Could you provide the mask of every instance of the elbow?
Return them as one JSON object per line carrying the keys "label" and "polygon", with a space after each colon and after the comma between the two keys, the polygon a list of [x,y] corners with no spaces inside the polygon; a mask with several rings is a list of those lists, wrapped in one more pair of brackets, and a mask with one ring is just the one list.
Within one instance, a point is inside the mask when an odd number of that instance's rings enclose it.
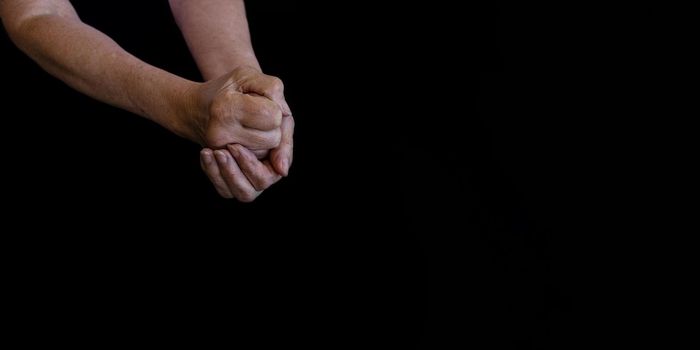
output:
{"label": "elbow", "polygon": [[6,19],[4,16],[2,22],[9,37],[16,45],[22,48],[26,38],[30,37],[32,32],[37,28],[37,24],[43,19],[51,15],[38,15],[34,16],[29,16],[18,18]]}
{"label": "elbow", "polygon": [[0,17],[7,33],[13,40],[17,37],[20,37],[24,33],[31,30],[36,22],[46,18],[56,17],[69,18],[79,20],[78,15],[71,6],[37,6],[17,5],[18,2],[4,1],[0,7]]}

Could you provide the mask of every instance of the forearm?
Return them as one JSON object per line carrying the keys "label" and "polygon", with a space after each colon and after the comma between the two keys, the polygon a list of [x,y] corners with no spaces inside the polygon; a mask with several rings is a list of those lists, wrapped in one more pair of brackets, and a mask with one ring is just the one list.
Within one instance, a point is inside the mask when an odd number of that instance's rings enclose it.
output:
{"label": "forearm", "polygon": [[15,19],[23,17],[18,13],[3,9],[3,20],[10,36],[20,49],[26,53],[48,72],[79,91],[99,100],[143,116],[156,122],[176,133],[189,139],[196,140],[196,135],[189,135],[191,129],[183,125],[187,118],[178,118],[189,106],[187,90],[192,88],[193,83],[145,63],[125,51],[106,35],[81,22],[72,10],[57,12],[49,11],[40,15],[26,17],[20,21]]}
{"label": "forearm", "polygon": [[225,74],[242,65],[248,65],[260,70],[260,67],[252,47],[243,0],[169,0],[173,14],[193,56],[204,78],[210,80]]}

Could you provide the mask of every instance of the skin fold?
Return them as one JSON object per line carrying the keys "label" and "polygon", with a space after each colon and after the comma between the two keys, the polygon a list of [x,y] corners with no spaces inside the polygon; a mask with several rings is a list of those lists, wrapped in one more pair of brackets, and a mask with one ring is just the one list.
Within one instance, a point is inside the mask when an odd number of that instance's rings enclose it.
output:
{"label": "skin fold", "polygon": [[123,109],[153,121],[180,136],[202,145],[200,160],[203,169],[221,196],[245,202],[253,201],[263,191],[287,175],[292,162],[294,119],[284,96],[284,87],[281,80],[263,73],[252,48],[243,0],[169,0],[175,19],[206,82],[194,82],[152,66],[131,55],[105,34],[82,22],[68,0],[0,0],[0,16],[11,39],[18,47],[50,74],[77,90],[98,100]]}

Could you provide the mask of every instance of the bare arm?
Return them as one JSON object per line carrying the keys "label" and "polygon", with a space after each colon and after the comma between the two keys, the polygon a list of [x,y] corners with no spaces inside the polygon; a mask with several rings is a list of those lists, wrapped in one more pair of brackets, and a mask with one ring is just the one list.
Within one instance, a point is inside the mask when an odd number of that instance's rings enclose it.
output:
{"label": "bare arm", "polygon": [[[223,55],[211,56],[212,45],[195,45],[203,54],[195,56],[204,62],[204,67],[210,67],[210,62],[218,62],[218,69],[205,68],[208,74],[215,74],[220,68],[222,73],[205,83],[192,82],[145,63],[124,50],[107,36],[81,21],[68,0],[0,0],[0,17],[10,37],[16,45],[48,72],[79,91],[99,100],[135,113],[154,121],[179,135],[206,146],[217,149],[232,144],[241,144],[246,152],[280,149],[281,139],[286,139],[283,130],[288,128],[289,122],[283,122],[280,104],[270,100],[282,96],[281,85],[274,79],[261,73],[252,53],[248,36],[244,35],[231,48],[235,49],[236,62],[242,62],[238,69],[228,68],[230,63]],[[252,200],[259,192],[249,183],[238,185],[245,177],[239,172],[234,192],[221,194],[243,200]],[[267,171],[265,178],[254,182],[257,187],[267,186],[280,177]]]}
{"label": "bare arm", "polygon": [[285,99],[281,80],[263,74],[252,47],[243,0],[170,0],[170,5],[177,23],[204,78],[208,80],[242,67],[250,67],[247,71],[256,71],[260,74],[250,73],[264,83],[260,84],[264,89],[250,89],[242,92],[262,95],[277,103],[285,117],[282,120],[280,145],[269,152],[269,159],[258,160],[244,148],[234,145],[227,146],[229,152],[204,149],[202,153],[202,166],[222,196],[253,199],[262,191],[280,179],[279,175],[287,176],[293,157],[293,142],[294,120]]}
{"label": "bare arm", "polygon": [[197,136],[192,133],[192,128],[187,125],[186,114],[191,107],[188,92],[197,84],[147,64],[128,53],[107,36],[81,21],[68,0],[1,0],[0,5],[0,16],[10,37],[16,45],[48,72],[79,91],[99,100],[145,117],[156,122],[181,136],[197,141]]}
{"label": "bare arm", "polygon": [[80,20],[69,1],[65,0],[0,0],[0,16],[12,40],[44,69],[74,88],[99,100],[135,113],[154,121],[179,135],[209,147],[220,148],[231,143],[239,143],[251,149],[263,150],[277,147],[280,142],[281,113],[275,103],[265,98],[240,93],[261,84],[259,80],[249,79],[244,70],[237,70],[206,83],[192,82],[145,63],[124,50],[108,37]]}
{"label": "bare arm", "polygon": [[240,66],[245,65],[253,67],[260,71],[260,67],[252,47],[243,0],[170,0],[170,5],[175,19],[183,34],[193,56],[206,80],[214,79]]}

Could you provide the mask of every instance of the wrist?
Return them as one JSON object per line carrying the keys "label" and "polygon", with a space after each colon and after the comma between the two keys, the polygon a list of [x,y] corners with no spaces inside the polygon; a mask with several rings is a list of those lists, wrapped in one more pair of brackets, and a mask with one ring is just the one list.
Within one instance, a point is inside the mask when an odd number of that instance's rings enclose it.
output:
{"label": "wrist", "polygon": [[173,90],[173,94],[169,97],[171,109],[170,115],[167,122],[164,126],[177,135],[192,141],[201,145],[205,145],[204,134],[208,117],[208,107],[203,103],[200,91],[203,84],[191,81],[187,81],[186,83]]}
{"label": "wrist", "polygon": [[208,81],[216,79],[240,67],[248,66],[262,72],[260,65],[254,53],[250,52],[248,53],[237,53],[215,58],[204,64],[200,69],[205,80]]}

